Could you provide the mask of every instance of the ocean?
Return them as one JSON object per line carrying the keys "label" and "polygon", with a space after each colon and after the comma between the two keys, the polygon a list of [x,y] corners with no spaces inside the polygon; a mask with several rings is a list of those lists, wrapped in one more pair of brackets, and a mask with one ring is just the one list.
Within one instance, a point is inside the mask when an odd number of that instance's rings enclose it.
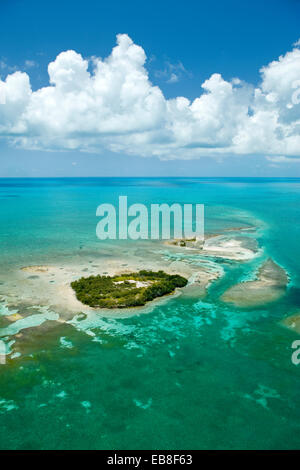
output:
{"label": "ocean", "polygon": [[[300,415],[300,367],[291,362],[292,344],[300,335],[281,325],[282,319],[300,312],[300,178],[28,178],[20,179],[0,179],[0,246],[1,254],[0,277],[0,335],[10,350],[6,364],[0,364],[0,449],[299,449]],[[96,207],[103,203],[117,204],[119,195],[128,195],[128,204],[177,203],[205,204],[205,232],[218,233],[242,227],[255,227],[255,234],[250,230],[248,236],[257,240],[260,249],[257,257],[247,262],[212,260],[224,274],[210,285],[205,296],[176,296],[156,305],[146,313],[124,317],[96,314],[80,322],[57,323],[55,328],[46,328],[61,314],[49,305],[33,305],[29,323],[26,316],[15,330],[5,317],[10,314],[22,314],[23,293],[27,283],[19,277],[20,267],[36,265],[96,264],[102,273],[112,256],[134,253],[140,260],[171,256],[167,248],[163,249],[153,241],[99,240],[96,236]],[[285,295],[274,302],[254,307],[237,307],[220,299],[222,294],[237,282],[253,279],[260,263],[270,257],[288,273],[289,282]],[[22,347],[17,354],[14,348],[22,338]]]}

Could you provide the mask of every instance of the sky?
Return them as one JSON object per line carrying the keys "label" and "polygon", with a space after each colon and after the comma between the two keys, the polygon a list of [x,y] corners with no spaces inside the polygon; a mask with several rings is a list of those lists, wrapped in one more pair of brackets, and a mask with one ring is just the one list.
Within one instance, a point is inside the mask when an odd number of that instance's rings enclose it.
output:
{"label": "sky", "polygon": [[225,1],[177,0],[126,1],[66,0],[43,2],[31,0],[0,0],[0,177],[51,176],[300,176],[300,0],[229,0]]}

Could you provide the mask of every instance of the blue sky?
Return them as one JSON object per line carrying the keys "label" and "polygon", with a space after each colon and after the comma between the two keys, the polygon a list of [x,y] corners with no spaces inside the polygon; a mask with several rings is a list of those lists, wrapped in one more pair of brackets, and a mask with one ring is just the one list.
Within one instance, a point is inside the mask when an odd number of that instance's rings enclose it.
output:
{"label": "blue sky", "polygon": [[[234,100],[243,100],[246,92],[250,94],[262,81],[261,69],[293,49],[293,45],[300,37],[300,2],[295,0],[235,1],[150,1],[62,1],[41,2],[30,0],[0,0],[0,77],[4,83],[8,74],[20,71],[28,74],[32,93],[49,85],[48,66],[63,51],[74,50],[84,58],[98,57],[103,60],[110,55],[118,34],[127,34],[135,44],[143,48],[147,57],[144,67],[148,73],[151,84],[158,86],[165,102],[183,96],[192,102],[204,93],[217,96],[224,82],[205,89],[200,86],[214,74],[220,74],[226,85],[235,77],[248,84]],[[211,124],[216,117],[210,115],[210,108],[216,104],[214,100],[207,104],[207,111],[200,105],[202,115],[193,116],[182,124],[181,117],[168,116],[174,137],[157,134],[150,143],[148,137],[146,155],[142,156],[142,144],[136,145],[136,134],[141,135],[141,128],[132,138],[132,129],[123,139],[119,129],[109,130],[104,143],[101,129],[101,143],[91,144],[87,148],[79,142],[81,133],[76,127],[76,145],[67,151],[70,135],[66,135],[57,148],[49,139],[53,123],[46,128],[48,133],[33,139],[32,129],[39,133],[45,132],[45,122],[40,127],[31,120],[25,138],[12,139],[7,129],[0,138],[0,176],[160,176],[300,176],[300,154],[295,141],[265,146],[257,146],[249,140],[232,153],[230,139],[241,141],[237,122],[231,124],[236,130],[225,129],[215,141],[211,136],[206,140],[202,124],[208,113]],[[275,89],[282,88],[272,70],[265,80],[264,94],[273,95]],[[284,131],[277,126],[273,131],[291,133],[290,124],[291,118],[285,116]],[[179,143],[176,135],[181,128],[185,125],[187,130]],[[293,80],[297,76],[299,57],[295,54]],[[150,132],[162,125],[157,120],[150,124]],[[249,104],[249,117],[257,108],[257,104]],[[297,122],[299,111],[294,107],[293,123]],[[107,136],[117,133],[119,137],[114,141]],[[220,113],[224,112],[227,103],[220,105]],[[270,130],[266,130],[263,139],[268,140]],[[193,126],[193,136],[185,137]],[[225,123],[216,126],[217,133]],[[89,69],[92,73],[93,64],[90,60]],[[209,127],[207,132],[213,134],[213,128]],[[0,130],[2,108],[0,104]],[[293,132],[299,133],[294,124]],[[279,96],[280,107],[283,98]]]}

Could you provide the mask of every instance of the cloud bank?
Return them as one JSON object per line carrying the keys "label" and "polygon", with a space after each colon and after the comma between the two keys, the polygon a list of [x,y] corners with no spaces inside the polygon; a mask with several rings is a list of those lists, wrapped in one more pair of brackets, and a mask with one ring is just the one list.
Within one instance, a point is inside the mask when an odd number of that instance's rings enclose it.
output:
{"label": "cloud bank", "polygon": [[137,45],[125,34],[117,35],[117,44],[106,59],[94,58],[89,61],[73,50],[62,52],[48,65],[49,85],[32,92],[29,75],[20,71],[9,74],[4,81],[0,81],[0,138],[8,140],[11,144],[28,149],[62,150],[73,149],[90,152],[104,153],[108,151],[145,156],[156,156],[162,159],[191,159],[203,156],[219,157],[225,155],[260,155],[294,157],[300,156],[300,56],[299,41],[295,42],[293,50],[261,68],[261,82],[257,88],[236,78],[231,81],[225,80],[216,72],[199,87],[199,96],[193,102],[182,96],[166,100],[160,88],[152,84],[145,67],[146,57],[143,48]]}

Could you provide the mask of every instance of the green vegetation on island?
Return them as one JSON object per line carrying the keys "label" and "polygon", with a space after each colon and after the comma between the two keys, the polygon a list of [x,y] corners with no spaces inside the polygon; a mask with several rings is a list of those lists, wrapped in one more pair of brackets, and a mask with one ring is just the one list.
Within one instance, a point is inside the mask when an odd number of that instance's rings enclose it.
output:
{"label": "green vegetation on island", "polygon": [[183,287],[188,283],[187,279],[179,275],[170,275],[162,271],[155,272],[151,271],[141,270],[140,272],[111,276],[102,276],[100,275],[87,277],[83,277],[78,280],[71,283],[71,287],[74,289],[77,299],[83,303],[91,307],[106,308],[121,308],[143,306],[147,302],[164,295],[172,293],[178,287]]}

